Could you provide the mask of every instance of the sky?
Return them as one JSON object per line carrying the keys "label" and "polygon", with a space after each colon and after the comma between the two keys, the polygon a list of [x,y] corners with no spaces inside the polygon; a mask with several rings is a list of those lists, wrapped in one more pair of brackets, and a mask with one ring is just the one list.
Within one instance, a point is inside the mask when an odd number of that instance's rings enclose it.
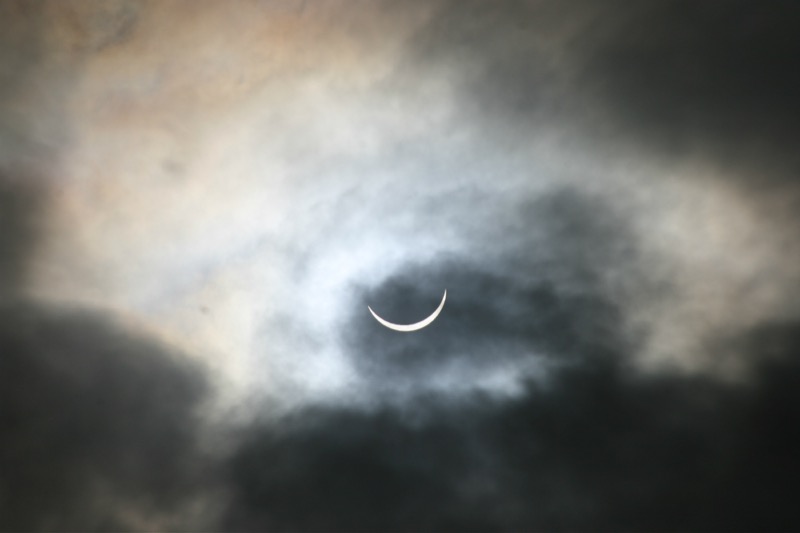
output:
{"label": "sky", "polygon": [[[714,531],[799,529],[795,495],[800,472],[800,135],[800,7],[795,2],[689,1],[310,1],[0,0],[0,531]],[[379,325],[366,306],[393,323],[416,323],[434,310],[447,290],[447,302],[435,322],[418,332],[400,333]]]}

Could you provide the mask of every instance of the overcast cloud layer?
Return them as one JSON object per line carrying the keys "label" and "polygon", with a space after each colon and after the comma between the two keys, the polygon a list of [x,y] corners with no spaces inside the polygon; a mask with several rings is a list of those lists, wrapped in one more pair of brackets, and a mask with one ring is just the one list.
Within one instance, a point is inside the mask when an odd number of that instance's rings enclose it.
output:
{"label": "overcast cloud layer", "polygon": [[[799,184],[800,9],[793,2],[605,2],[90,2],[0,2],[0,530],[287,530],[300,531],[687,530],[788,530],[800,525],[793,507],[800,442],[800,188]],[[434,310],[446,288],[447,304],[434,324],[414,334],[395,333],[372,320],[367,305],[391,322],[416,322]]]}

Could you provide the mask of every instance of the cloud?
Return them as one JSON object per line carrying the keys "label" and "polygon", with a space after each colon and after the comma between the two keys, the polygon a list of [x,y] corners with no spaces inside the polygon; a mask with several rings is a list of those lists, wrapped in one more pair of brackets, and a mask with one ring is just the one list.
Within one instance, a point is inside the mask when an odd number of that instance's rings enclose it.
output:
{"label": "cloud", "polygon": [[[442,396],[419,398],[401,409],[385,408],[367,412],[326,406],[300,411],[277,424],[255,429],[231,462],[230,477],[237,491],[225,528],[359,531],[440,530],[466,531],[489,530],[773,530],[790,529],[797,521],[791,493],[800,468],[795,452],[800,436],[793,428],[800,422],[797,355],[800,329],[796,323],[767,325],[738,339],[751,345],[761,363],[752,384],[743,388],[700,377],[632,374],[614,352],[557,369],[545,387],[530,382],[523,396],[512,402],[496,402],[479,393],[455,405]],[[765,344],[772,346],[769,358],[763,353]]]}
{"label": "cloud", "polygon": [[38,231],[37,225],[41,209],[41,195],[40,186],[31,179],[12,179],[0,174],[0,226],[3,230],[0,234],[0,299],[10,293],[16,292],[23,285],[27,274],[26,267],[34,248]]}
{"label": "cloud", "polygon": [[460,104],[466,106],[467,114],[510,143],[514,140],[503,131],[525,138],[545,122],[549,128],[568,129],[570,136],[589,137],[599,146],[610,146],[622,142],[652,151],[651,157],[701,155],[716,157],[738,156],[745,158],[771,156],[798,162],[787,142],[798,134],[793,116],[798,85],[798,44],[793,31],[800,14],[796,3],[784,1],[766,7],[745,2],[714,2],[650,1],[631,6],[621,2],[593,3],[519,2],[487,5],[480,2],[442,2],[430,21],[420,28],[408,51],[409,68],[429,74],[444,71],[460,79]]}
{"label": "cloud", "polygon": [[[473,393],[476,388],[503,389],[532,374],[542,374],[549,365],[565,363],[594,352],[601,354],[631,342],[620,324],[625,303],[623,290],[643,290],[645,267],[636,256],[636,240],[629,234],[624,215],[599,199],[594,199],[573,188],[566,188],[520,202],[509,219],[517,226],[513,230],[501,224],[494,228],[482,228],[483,233],[461,254],[441,254],[426,262],[398,265],[396,271],[374,287],[356,287],[352,317],[342,329],[346,350],[357,369],[366,374],[365,387],[374,387],[386,394],[393,386],[420,392],[441,387]],[[415,321],[431,312],[444,289],[448,290],[446,309],[431,326],[413,335],[398,334],[365,319],[362,309],[368,304],[388,320],[403,323]]]}
{"label": "cloud", "polygon": [[0,309],[0,420],[4,437],[0,446],[0,530],[83,530],[183,528],[207,519],[208,509],[193,509],[213,486],[209,460],[201,451],[200,409],[208,391],[205,375],[166,348],[139,336],[114,321],[91,312],[69,309],[45,308],[32,303],[5,301]]}
{"label": "cloud", "polygon": [[[794,30],[800,11],[794,2],[778,2],[770,6],[757,6],[744,2],[714,2],[699,4],[684,2],[657,2],[621,13],[619,6],[610,6],[576,39],[575,48],[579,50],[581,71],[576,82],[603,100],[613,115],[632,131],[638,132],[657,149],[677,153],[701,149],[717,156],[741,158],[779,157],[796,167],[798,161],[789,144],[800,132],[791,117],[799,111],[795,95],[800,84],[798,56],[800,49]],[[758,177],[769,180],[774,171]]]}

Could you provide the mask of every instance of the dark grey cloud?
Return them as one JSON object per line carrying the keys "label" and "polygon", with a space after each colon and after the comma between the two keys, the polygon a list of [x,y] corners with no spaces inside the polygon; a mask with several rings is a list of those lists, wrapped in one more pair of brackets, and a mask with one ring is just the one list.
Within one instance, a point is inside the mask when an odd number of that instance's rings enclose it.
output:
{"label": "dark grey cloud", "polygon": [[598,147],[612,147],[619,144],[640,146],[652,157],[701,156],[714,159],[733,159],[732,167],[749,166],[747,174],[763,185],[772,179],[786,180],[800,164],[793,148],[800,135],[796,94],[800,91],[800,42],[795,29],[800,21],[800,8],[791,0],[760,4],[721,1],[701,2],[660,0],[640,2],[569,3],[557,2],[444,2],[436,16],[415,37],[409,60],[410,68],[457,72],[460,81],[459,106],[496,142],[527,143],[534,128],[565,126],[573,136],[588,139]]}
{"label": "dark grey cloud", "polygon": [[[344,328],[349,354],[378,387],[405,381],[421,383],[453,367],[469,368],[471,372],[489,372],[501,365],[515,366],[537,360],[544,365],[560,362],[592,352],[604,353],[630,342],[622,336],[620,303],[606,277],[611,269],[631,285],[641,283],[635,238],[629,233],[624,215],[606,202],[568,187],[517,203],[504,217],[514,222],[515,228],[495,227],[500,243],[484,242],[490,235],[480,236],[469,253],[454,257],[441,257],[429,263],[398,266],[396,273],[374,288],[360,288],[354,298],[357,302],[349,326]],[[364,319],[362,308],[369,303],[385,319],[398,323],[417,322],[436,307],[444,289],[448,290],[446,311],[429,327],[412,335],[399,334]]]}
{"label": "dark grey cloud", "polygon": [[745,156],[778,156],[789,160],[795,170],[799,161],[793,148],[800,135],[800,124],[793,118],[800,113],[795,95],[800,89],[800,42],[796,30],[800,17],[800,6],[793,2],[777,2],[761,5],[744,2],[650,2],[630,10],[609,9],[577,38],[574,47],[583,49],[582,75],[576,80],[585,90],[601,97],[610,107],[614,115],[654,144],[675,151],[692,152],[698,143],[715,155],[732,156],[735,150],[741,150]]}
{"label": "dark grey cloud", "polygon": [[[199,448],[199,409],[209,389],[202,372],[153,341],[142,339],[97,314],[66,309],[49,309],[29,303],[5,301],[0,310],[0,452],[0,530],[123,530],[164,527],[172,512],[178,514],[211,483],[210,467]],[[191,516],[184,527],[191,527]]]}
{"label": "dark grey cloud", "polygon": [[702,530],[713,531],[794,529],[799,521],[793,504],[793,489],[800,467],[795,451],[800,442],[798,398],[800,329],[796,323],[767,325],[741,336],[763,360],[751,386],[724,385],[706,378],[659,375],[642,376],[629,372],[614,353],[558,369],[546,387],[530,383],[524,396],[511,403],[497,403],[480,395],[455,405],[441,397],[420,398],[403,409],[388,408],[370,412],[325,408],[302,411],[273,426],[254,431],[231,463],[230,475],[237,492],[236,504],[229,509],[227,529],[265,529],[365,531],[608,530]]}
{"label": "dark grey cloud", "polygon": [[[420,31],[412,43],[413,60],[424,66],[429,62],[438,66],[448,64],[461,70],[466,79],[474,83],[464,85],[467,94],[478,101],[475,110],[482,104],[504,105],[517,111],[533,111],[549,100],[545,96],[555,96],[552,86],[559,81],[559,65],[551,56],[555,46],[569,31],[572,25],[585,19],[584,10],[591,16],[595,9],[578,3],[569,6],[560,6],[555,3],[519,1],[493,5],[475,1],[463,2],[441,2],[435,16]],[[494,107],[491,112],[499,111],[501,107]]]}
{"label": "dark grey cloud", "polygon": [[0,225],[3,229],[0,233],[0,299],[6,294],[15,292],[21,287],[26,275],[26,267],[38,234],[37,224],[40,220],[42,198],[40,188],[36,182],[31,179],[21,178],[13,179],[4,175],[0,169]]}

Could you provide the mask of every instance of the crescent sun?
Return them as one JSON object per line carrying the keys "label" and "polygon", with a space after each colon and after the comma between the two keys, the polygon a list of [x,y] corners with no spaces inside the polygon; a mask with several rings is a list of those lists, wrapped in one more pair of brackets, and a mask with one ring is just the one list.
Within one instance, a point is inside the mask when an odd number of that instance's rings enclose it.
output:
{"label": "crescent sun", "polygon": [[368,306],[369,311],[378,322],[389,329],[402,332],[410,332],[419,330],[431,324],[438,316],[444,307],[447,291],[445,290],[442,300],[436,310],[428,317],[418,322],[406,325],[396,324],[387,321],[379,316]]}

